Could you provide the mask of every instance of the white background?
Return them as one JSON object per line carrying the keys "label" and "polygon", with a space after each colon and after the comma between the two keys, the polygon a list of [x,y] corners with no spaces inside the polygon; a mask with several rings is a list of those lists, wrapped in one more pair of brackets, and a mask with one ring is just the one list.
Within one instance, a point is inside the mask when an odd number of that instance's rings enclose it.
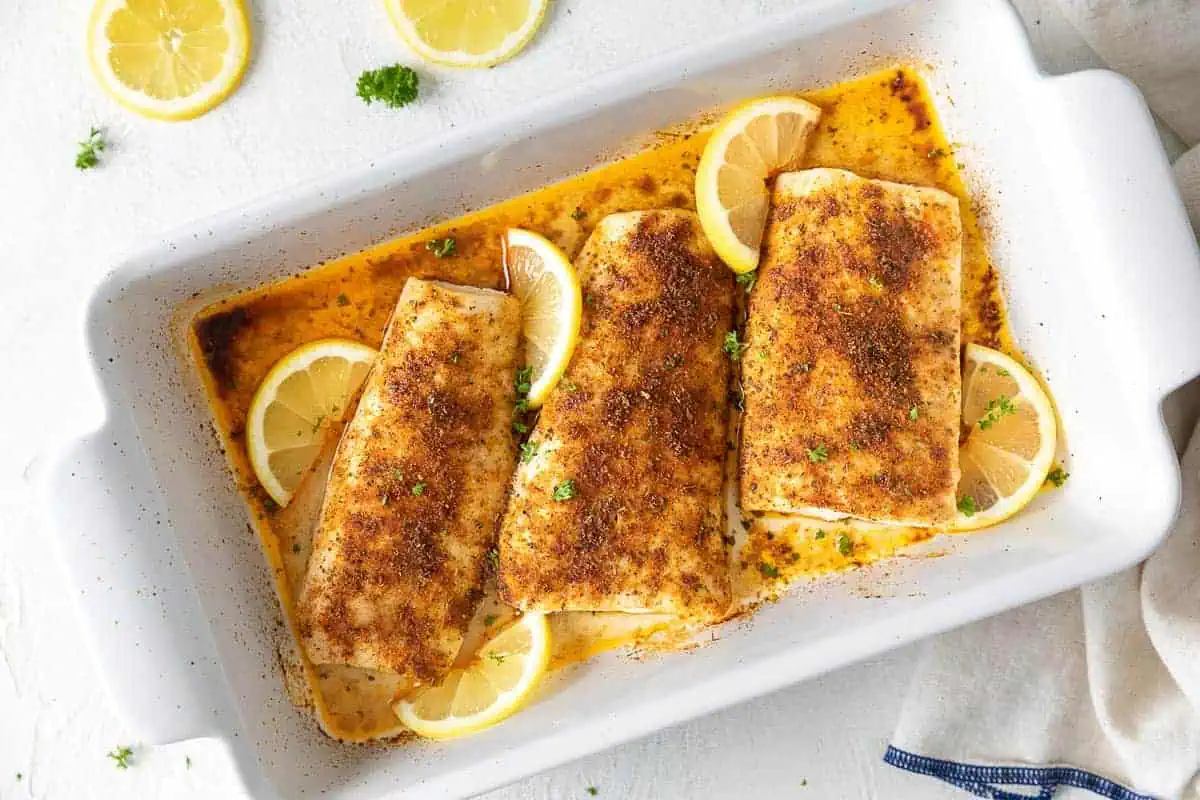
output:
{"label": "white background", "polygon": [[[520,58],[492,70],[459,72],[424,69],[421,102],[400,111],[364,106],[354,95],[354,80],[363,69],[394,62],[417,63],[391,30],[380,0],[252,0],[254,51],[245,83],[223,107],[193,122],[169,124],[140,120],[106,100],[88,74],[83,37],[91,0],[0,0],[0,263],[5,285],[0,313],[0,591],[0,798],[245,798],[221,743],[201,740],[159,748],[137,748],[130,770],[117,771],[105,752],[130,741],[107,703],[79,639],[70,595],[33,501],[30,480],[40,453],[96,421],[84,374],[81,310],[91,288],[122,253],[159,232],[276,190],[353,165],[615,67],[694,41],[793,4],[785,0],[555,0],[541,34]],[[935,782],[889,768],[879,761],[899,710],[916,651],[911,648],[572,764],[493,793],[488,798],[586,798],[589,785],[603,798],[947,798],[962,796]],[[1093,65],[1094,57],[1062,19],[1033,9],[1033,0],[1024,0],[1026,22],[1048,72]],[[81,174],[72,166],[77,143],[94,123],[104,128],[110,145],[101,168]]]}

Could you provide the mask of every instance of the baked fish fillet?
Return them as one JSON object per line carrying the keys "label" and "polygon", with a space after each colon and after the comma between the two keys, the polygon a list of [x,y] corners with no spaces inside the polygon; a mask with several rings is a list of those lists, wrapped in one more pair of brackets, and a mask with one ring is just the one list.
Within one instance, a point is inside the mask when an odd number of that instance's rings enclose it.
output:
{"label": "baked fish fillet", "polygon": [[723,614],[729,603],[730,583],[725,549],[722,494],[729,366],[721,347],[732,322],[733,279],[704,239],[696,214],[675,209],[614,214],[601,220],[575,262],[585,296],[581,338],[568,370],[546,403],[530,439],[535,454],[518,467],[500,534],[500,596],[522,610],[658,612],[707,617]]}
{"label": "baked fish fillet", "polygon": [[835,518],[845,516],[917,526],[932,526],[954,518],[960,407],[960,305],[961,223],[957,199],[940,190],[865,179],[844,170],[814,169],[780,175],[776,182],[758,279],[750,300],[743,363],[745,414],[741,437],[740,489],[742,508]]}
{"label": "baked fish fillet", "polygon": [[436,683],[451,666],[482,592],[488,550],[492,545],[516,455],[510,429],[514,400],[514,375],[520,359],[520,309],[517,300],[495,292],[409,278],[387,330],[381,352],[364,385],[361,400],[338,446],[323,501],[299,604],[298,627],[310,660],[316,664],[341,664],[393,673],[413,687]]}

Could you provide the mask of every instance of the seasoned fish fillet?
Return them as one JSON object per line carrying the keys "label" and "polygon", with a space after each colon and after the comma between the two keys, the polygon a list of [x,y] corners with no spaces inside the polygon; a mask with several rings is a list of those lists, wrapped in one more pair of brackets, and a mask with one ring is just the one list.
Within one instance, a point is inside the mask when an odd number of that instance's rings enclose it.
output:
{"label": "seasoned fish fillet", "polygon": [[397,674],[413,687],[436,683],[452,664],[483,588],[487,551],[492,544],[516,454],[510,430],[514,400],[513,379],[520,357],[520,310],[517,301],[499,292],[410,279],[406,284],[355,413],[339,443],[327,486],[299,605],[299,631],[309,657],[315,664],[342,664]]}
{"label": "seasoned fish fillet", "polygon": [[743,365],[745,411],[740,458],[740,500],[746,510],[797,513],[832,518],[847,516],[923,527],[945,522],[954,517],[960,404],[960,296],[961,226],[957,199],[939,190],[865,179],[844,170],[814,169],[778,176],[758,279],[750,300]]}
{"label": "seasoned fish fillet", "polygon": [[616,214],[601,220],[576,261],[585,299],[581,338],[568,371],[546,403],[530,439],[536,453],[518,467],[500,534],[501,597],[522,609],[651,612],[704,617],[722,614],[730,602],[722,500],[729,364],[721,348],[732,321],[733,277],[713,254],[693,212],[662,210]]}

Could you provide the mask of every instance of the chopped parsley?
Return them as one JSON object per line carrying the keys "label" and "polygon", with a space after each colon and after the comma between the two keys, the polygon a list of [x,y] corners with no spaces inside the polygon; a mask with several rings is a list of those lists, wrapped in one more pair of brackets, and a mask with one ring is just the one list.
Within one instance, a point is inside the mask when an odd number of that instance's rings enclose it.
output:
{"label": "chopped parsley", "polygon": [[553,499],[560,502],[569,500],[573,498],[578,494],[574,479],[567,479],[556,485],[553,489]]}
{"label": "chopped parsley", "polygon": [[530,463],[536,455],[539,445],[536,441],[530,440],[520,445],[520,459],[521,463]]}
{"label": "chopped parsley", "polygon": [[336,299],[337,305],[343,307],[349,305],[350,301],[348,297],[345,293],[340,293]]}
{"label": "chopped parsley", "polygon": [[133,751],[131,747],[125,746],[121,746],[106,754],[108,758],[112,759],[115,763],[116,768],[123,770],[128,769],[131,764],[131,760],[133,756]]}
{"label": "chopped parsley", "polygon": [[585,791],[591,796],[595,796],[598,795],[598,789],[594,786],[588,786]]}
{"label": "chopped parsley", "polygon": [[191,769],[192,763],[190,756],[185,756],[185,765],[187,769]]}
{"label": "chopped parsley", "polygon": [[733,408],[740,412],[745,412],[744,391],[739,387],[730,390],[728,393],[728,398],[730,403]]}
{"label": "chopped parsley", "polygon": [[777,567],[766,562],[760,562],[758,566],[760,572],[764,578],[778,578],[780,573]]}
{"label": "chopped parsley", "polygon": [[570,213],[571,218],[576,221],[580,221],[586,217],[586,212],[581,206],[576,206],[574,210]]}
{"label": "chopped parsley", "polygon": [[910,421],[916,421],[919,417],[919,410],[918,406],[913,406],[908,413],[908,417]]}
{"label": "chopped parsley", "polygon": [[828,453],[827,448],[823,445],[819,445],[816,447],[808,450],[807,455],[811,463],[825,463],[828,459]]}
{"label": "chopped parsley", "polygon": [[957,505],[958,511],[968,517],[974,516],[978,509],[974,497],[970,495],[966,495],[958,501]]}
{"label": "chopped parsley", "polygon": [[393,467],[392,470],[392,477],[398,482],[404,482],[404,476],[403,472],[399,468]]}
{"label": "chopped parsley", "polygon": [[728,355],[731,360],[735,362],[740,361],[743,353],[749,348],[749,345],[739,341],[737,331],[729,331],[725,336],[722,348]]}
{"label": "chopped parsley", "polygon": [[937,159],[943,157],[947,155],[947,152],[941,147],[932,149],[927,152],[927,157],[931,159]]}
{"label": "chopped parsley", "polygon": [[497,619],[497,615],[490,614],[485,616],[484,623],[485,627],[489,627],[495,623]]}
{"label": "chopped parsley", "polygon": [[823,529],[821,529],[816,532],[814,539],[819,540],[823,539],[827,536],[827,532]]}
{"label": "chopped parsley", "polygon": [[21,782],[23,779],[23,775],[21,772],[17,772],[15,776],[17,782]]}
{"label": "chopped parsley", "polygon": [[88,138],[78,143],[78,151],[75,158],[75,167],[79,170],[83,171],[99,166],[99,153],[106,149],[106,144],[102,130],[93,126],[89,131]]}
{"label": "chopped parsley", "polygon": [[528,432],[528,426],[524,420],[524,415],[528,408],[527,396],[531,388],[532,366],[519,369],[516,374],[514,381],[514,387],[517,398],[513,411],[512,430],[518,434],[524,434]]}
{"label": "chopped parsley", "polygon": [[562,384],[565,389],[570,392],[574,392],[578,391],[578,386],[573,381],[564,378],[562,381]]}
{"label": "chopped parsley", "polygon": [[684,356],[680,353],[675,353],[666,357],[664,364],[667,369],[675,369],[683,365],[684,361]]}
{"label": "chopped parsley", "polygon": [[1050,483],[1057,488],[1061,488],[1069,477],[1069,473],[1063,470],[1061,466],[1056,466],[1047,474],[1046,481]]}
{"label": "chopped parsley", "polygon": [[850,556],[853,551],[853,544],[849,536],[845,532],[838,535],[836,542],[836,546],[839,553],[843,556]]}
{"label": "chopped parsley", "polygon": [[497,548],[488,549],[487,556],[488,561],[494,570],[498,569],[499,563],[499,557]]}
{"label": "chopped parsley", "polygon": [[527,396],[531,388],[532,366],[519,369],[516,374],[515,387],[518,397],[523,397]]}
{"label": "chopped parsley", "polygon": [[411,490],[411,494],[415,496],[420,496],[424,494],[427,487],[428,483],[424,481],[420,481],[412,486]]}
{"label": "chopped parsley", "polygon": [[1010,377],[1010,372],[1002,368],[997,368],[997,374],[1003,377]]}
{"label": "chopped parsley", "polygon": [[985,414],[978,422],[980,430],[988,430],[1004,416],[1015,414],[1015,407],[1010,398],[1001,394],[998,398],[989,401],[985,409]]}
{"label": "chopped parsley", "polygon": [[868,280],[868,284],[875,290],[881,290],[885,287],[880,279],[872,275]]}
{"label": "chopped parsley", "polygon": [[497,664],[503,664],[507,657],[506,655],[498,653],[489,653],[487,657],[491,659]]}
{"label": "chopped parsley", "polygon": [[292,552],[297,554],[301,552],[301,546],[299,542],[292,543]]}
{"label": "chopped parsley", "polygon": [[356,95],[369,105],[377,101],[392,108],[398,108],[408,105],[417,99],[419,88],[419,77],[416,71],[406,66],[397,64],[372,70],[363,71],[356,82]]}
{"label": "chopped parsley", "polygon": [[450,363],[454,364],[458,364],[460,360],[462,355],[461,351],[456,349],[450,354],[449,359]]}
{"label": "chopped parsley", "polygon": [[434,239],[426,242],[425,249],[433,253],[435,257],[440,259],[450,257],[456,253],[456,240],[452,237],[444,237],[446,238]]}
{"label": "chopped parsley", "polygon": [[742,286],[747,294],[751,293],[758,279],[757,270],[753,270],[745,273],[738,274],[735,279],[737,284]]}

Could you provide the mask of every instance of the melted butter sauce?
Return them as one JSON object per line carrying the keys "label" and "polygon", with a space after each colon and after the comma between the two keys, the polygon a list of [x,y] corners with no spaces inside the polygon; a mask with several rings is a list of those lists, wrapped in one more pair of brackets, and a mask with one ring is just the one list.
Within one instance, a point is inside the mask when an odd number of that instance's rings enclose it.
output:
{"label": "melted butter sauce", "polygon": [[[257,484],[245,450],[244,425],[253,393],[274,362],[298,346],[324,337],[346,337],[377,347],[406,280],[411,276],[502,289],[500,242],[506,228],[521,227],[541,233],[574,257],[598,220],[614,212],[667,207],[694,208],[694,173],[708,136],[706,129],[664,135],[655,147],[623,160],[468,215],[331,262],[268,286],[237,294],[206,307],[195,316],[191,329],[192,356],[208,393],[217,429],[239,486],[256,519],[257,534],[276,575],[279,595],[289,618],[302,570],[287,553],[308,551],[308,543],[282,542],[271,524],[277,512]],[[963,339],[1015,353],[1004,319],[1003,305],[981,227],[952,149],[935,117],[932,99],[915,72],[895,68],[802,95],[824,111],[805,158],[805,167],[839,167],[868,177],[941,188],[961,199],[963,231]],[[793,581],[881,559],[934,534],[927,530],[766,517],[736,524],[731,556],[738,614],[780,595]],[[312,666],[293,646],[283,659],[293,700],[316,708],[327,730],[342,739],[363,740],[396,733],[396,721],[388,709],[386,679],[363,670]],[[656,615],[570,613],[551,616],[554,667],[567,666],[618,646],[680,647],[696,632]],[[502,625],[513,614],[489,593],[469,631],[463,651],[467,659],[492,626]],[[440,259],[426,246],[431,239],[449,236],[456,240],[456,254]]]}

